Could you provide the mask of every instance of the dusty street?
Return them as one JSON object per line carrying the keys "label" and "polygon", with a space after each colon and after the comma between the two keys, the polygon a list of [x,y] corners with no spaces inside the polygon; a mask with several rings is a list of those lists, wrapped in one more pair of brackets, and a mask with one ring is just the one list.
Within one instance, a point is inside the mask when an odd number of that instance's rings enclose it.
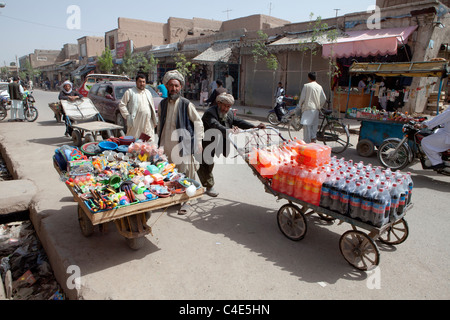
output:
{"label": "dusty street", "polygon": [[[0,123],[0,142],[14,166],[14,175],[20,179],[31,179],[40,190],[31,213],[33,222],[47,253],[58,280],[72,299],[163,299],[172,300],[261,299],[265,300],[352,299],[450,299],[450,280],[448,276],[450,257],[448,250],[450,222],[448,218],[450,178],[422,170],[418,162],[410,168],[414,178],[413,208],[406,217],[410,230],[409,238],[400,246],[387,246],[377,242],[381,255],[380,268],[371,272],[355,271],[343,258],[339,250],[339,240],[342,234],[352,228],[349,224],[325,223],[315,215],[309,217],[307,235],[303,241],[293,242],[284,237],[277,225],[276,214],[285,201],[277,202],[275,198],[265,192],[263,186],[246,164],[218,164],[215,169],[216,188],[221,194],[216,200],[206,196],[195,204],[193,214],[178,217],[175,207],[165,212],[154,212],[149,224],[153,227],[153,236],[148,236],[144,248],[136,252],[129,249],[112,224],[105,235],[97,233],[92,238],[84,238],[79,229],[75,204],[70,193],[60,180],[52,165],[52,156],[56,148],[71,142],[64,134],[64,125],[56,123],[47,103],[57,101],[57,93],[36,90],[35,95],[40,115],[36,123]],[[352,135],[353,146],[340,156],[378,166],[376,157],[360,159],[355,150],[358,136]],[[81,271],[81,287],[77,290],[71,283],[74,265]]]}

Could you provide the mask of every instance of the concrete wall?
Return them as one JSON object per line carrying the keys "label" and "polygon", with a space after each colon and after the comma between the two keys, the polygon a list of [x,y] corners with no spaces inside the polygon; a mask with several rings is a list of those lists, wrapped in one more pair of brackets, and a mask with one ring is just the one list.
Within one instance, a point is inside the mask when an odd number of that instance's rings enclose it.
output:
{"label": "concrete wall", "polygon": [[221,21],[217,21],[205,19],[197,18],[190,19],[176,18],[172,17],[168,19],[168,22],[165,27],[166,36],[165,43],[166,44],[182,42],[189,38],[202,37],[212,35],[216,33],[220,30],[222,23]]}
{"label": "concrete wall", "polygon": [[40,67],[49,65],[54,64],[59,55],[61,51],[59,50],[35,50],[34,53],[30,54],[30,62],[33,68],[38,68]]}
{"label": "concrete wall", "polygon": [[[105,39],[102,37],[85,37],[78,39],[79,55],[84,58],[81,60],[83,64],[87,64],[87,58],[91,57],[100,56],[102,56],[101,55],[105,49]],[[86,49],[85,53],[82,52],[82,46],[84,45]]]}
{"label": "concrete wall", "polygon": [[220,31],[229,31],[244,28],[250,31],[264,30],[286,25],[292,23],[289,21],[264,15],[252,15],[246,17],[230,20],[223,22],[222,26]]}

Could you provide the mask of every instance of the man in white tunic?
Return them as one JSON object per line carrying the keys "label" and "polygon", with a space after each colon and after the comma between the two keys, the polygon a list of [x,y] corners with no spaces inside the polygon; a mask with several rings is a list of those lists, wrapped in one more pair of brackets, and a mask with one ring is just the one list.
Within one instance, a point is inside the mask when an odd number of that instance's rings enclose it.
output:
{"label": "man in white tunic", "polygon": [[431,120],[423,122],[422,125],[431,129],[435,128],[441,125],[444,126],[439,129],[433,134],[424,138],[421,143],[423,150],[430,160],[432,165],[431,169],[437,170],[445,168],[445,165],[442,159],[441,153],[447,151],[450,147],[450,108],[446,108],[448,109],[442,113]]}
{"label": "man in white tunic", "polygon": [[[202,153],[202,141],[204,137],[204,128],[202,120],[194,104],[180,95],[181,91],[184,86],[184,78],[180,72],[176,70],[167,73],[162,81],[168,90],[168,98],[161,101],[158,111],[159,124],[158,128],[159,142],[159,146],[164,148],[165,153],[168,157],[170,162],[175,163],[179,171],[183,173],[189,178],[194,179],[199,168],[199,164],[194,155]],[[181,207],[179,214],[186,214],[189,209],[189,202]]]}
{"label": "man in white tunic", "polygon": [[317,133],[319,122],[319,114],[326,101],[326,96],[322,87],[316,81],[316,75],[314,71],[308,74],[309,83],[305,85],[302,91],[301,96],[299,102],[299,106],[302,111],[302,115],[301,124],[303,125],[304,137],[304,141],[307,143],[316,142],[317,137]]}
{"label": "man in white tunic", "polygon": [[139,139],[143,133],[149,137],[150,137],[150,141],[156,142],[155,129],[157,125],[157,118],[152,95],[146,88],[146,79],[145,75],[139,74],[136,78],[136,87],[129,89],[124,95],[119,105],[119,108],[122,115],[126,120],[127,126],[127,136],[132,136],[136,139]]}

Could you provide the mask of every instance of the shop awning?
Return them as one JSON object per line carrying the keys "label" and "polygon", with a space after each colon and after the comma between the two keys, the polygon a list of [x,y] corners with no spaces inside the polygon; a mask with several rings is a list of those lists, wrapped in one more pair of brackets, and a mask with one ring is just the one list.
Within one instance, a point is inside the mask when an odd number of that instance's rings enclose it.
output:
{"label": "shop awning", "polygon": [[179,43],[172,43],[172,44],[156,46],[147,52],[151,54],[156,58],[160,58],[169,57],[175,55],[178,51],[178,47]]}
{"label": "shop awning", "polygon": [[427,61],[423,62],[413,62],[391,63],[354,63],[349,70],[350,74],[373,74],[378,76],[387,77],[405,76],[406,77],[433,77],[444,78],[450,74],[450,68],[447,61]]}
{"label": "shop awning", "polygon": [[222,43],[220,44],[215,44],[199,55],[193,59],[193,62],[200,63],[214,63],[221,62],[228,63],[232,55],[232,50],[229,44],[226,44]]}
{"label": "shop awning", "polygon": [[417,28],[417,26],[408,26],[410,27],[386,29],[378,29],[346,32],[346,35],[338,38],[336,42],[323,44],[323,57],[327,58],[331,57],[336,58],[363,57],[381,55],[393,55],[397,54],[398,46],[407,43],[409,37]]}

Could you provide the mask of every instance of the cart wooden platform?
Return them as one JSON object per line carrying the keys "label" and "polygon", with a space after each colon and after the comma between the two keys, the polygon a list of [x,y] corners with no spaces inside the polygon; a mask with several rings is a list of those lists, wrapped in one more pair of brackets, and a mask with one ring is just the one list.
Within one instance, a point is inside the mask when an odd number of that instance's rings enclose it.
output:
{"label": "cart wooden platform", "polygon": [[[331,222],[339,220],[339,224],[347,223],[351,225],[352,229],[344,233],[341,237],[339,243],[340,251],[346,261],[355,268],[362,271],[372,270],[378,266],[380,261],[380,253],[376,242],[377,240],[385,244],[392,245],[399,245],[407,240],[409,233],[409,227],[404,216],[396,221],[392,221],[380,228],[353,218],[306,202],[276,191],[271,186],[271,180],[263,177],[261,175],[249,161],[249,152],[253,147],[257,146],[261,147],[271,145],[273,138],[278,136],[282,140],[284,140],[277,130],[272,128],[267,128],[262,134],[254,129],[240,132],[254,137],[246,140],[247,144],[245,148],[239,148],[235,145],[238,152],[243,158],[252,170],[253,174],[259,179],[264,186],[266,192],[275,196],[280,200],[286,200],[288,203],[282,206],[277,213],[277,223],[282,233],[289,239],[293,241],[299,241],[305,238],[308,228],[307,217],[315,213],[322,219]],[[414,206],[411,204],[405,210],[405,214]],[[357,229],[364,229],[367,233]]]}
{"label": "cart wooden platform", "polygon": [[[175,194],[166,198],[159,198],[155,200],[140,203],[103,212],[93,213],[72,187],[66,185],[73,196],[74,200],[78,205],[77,211],[80,228],[82,233],[85,237],[89,237],[94,234],[96,225],[102,231],[106,229],[106,224],[113,221],[118,231],[126,240],[129,247],[134,250],[139,250],[144,244],[144,237],[152,233],[152,229],[147,224],[150,212],[156,211],[180,204],[189,201],[197,199],[202,197],[204,193],[204,188],[199,188],[194,197],[188,197],[185,193],[181,194]],[[54,166],[57,172],[61,175],[62,173],[55,161]]]}

